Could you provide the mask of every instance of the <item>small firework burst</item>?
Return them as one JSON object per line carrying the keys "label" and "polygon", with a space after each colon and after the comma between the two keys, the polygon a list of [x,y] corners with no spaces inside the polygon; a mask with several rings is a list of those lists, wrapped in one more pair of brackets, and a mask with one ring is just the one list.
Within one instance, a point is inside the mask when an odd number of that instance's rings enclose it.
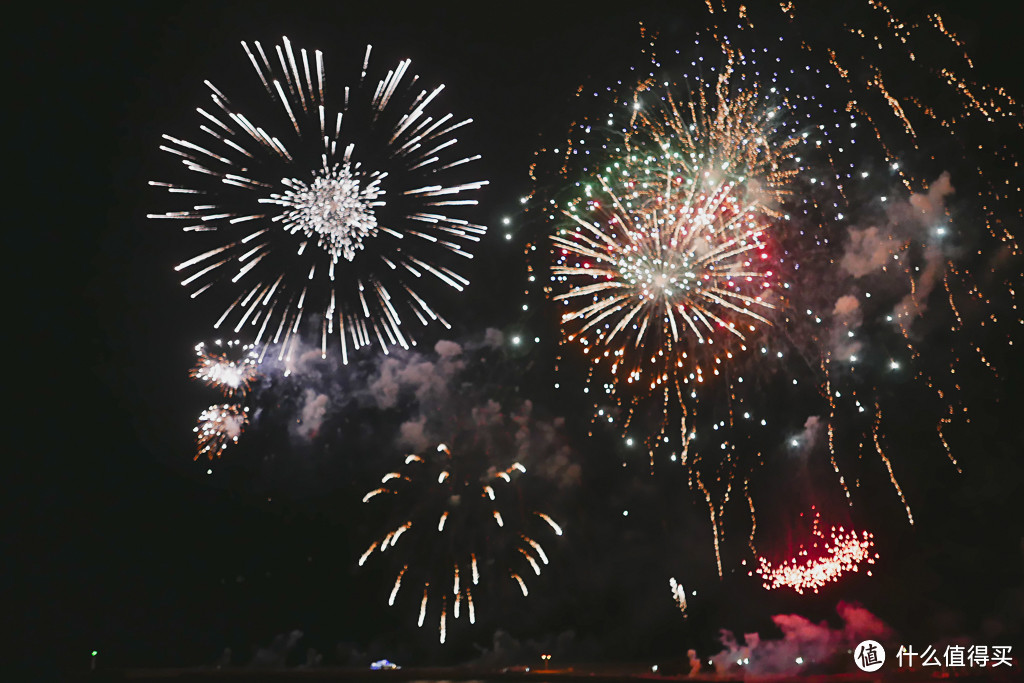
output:
{"label": "small firework burst", "polygon": [[[753,573],[761,577],[765,589],[770,590],[787,586],[802,595],[807,589],[817,594],[820,588],[831,582],[836,582],[847,573],[858,572],[862,564],[873,565],[880,556],[874,550],[873,534],[865,531],[858,534],[855,530],[832,526],[827,536],[821,526],[821,513],[815,510],[810,548],[805,544],[800,545],[794,558],[777,565],[762,556],[758,558],[759,565]],[[865,573],[870,577],[872,573],[869,568]]]}
{"label": "small firework burst", "polygon": [[251,384],[258,375],[258,364],[257,355],[252,345],[246,345],[237,340],[225,341],[217,339],[210,348],[202,341],[195,346],[197,361],[189,376],[222,392],[226,397],[243,396],[248,392]]}
{"label": "small firework burst", "polygon": [[430,612],[436,615],[440,642],[446,642],[449,621],[464,618],[475,625],[480,592],[501,593],[512,587],[512,593],[528,597],[527,576],[538,576],[550,559],[539,541],[546,532],[561,536],[562,528],[547,514],[524,509],[515,491],[516,481],[527,469],[518,462],[501,471],[485,465],[471,454],[455,452],[442,443],[433,455],[407,455],[402,468],[383,476],[381,486],[365,494],[364,503],[383,500],[390,503],[400,519],[385,535],[371,543],[359,559],[360,567],[376,554],[394,556],[401,562],[387,603],[394,606],[404,585],[418,606],[417,626],[423,627]]}
{"label": "small firework burst", "polygon": [[221,457],[222,453],[231,445],[237,443],[238,439],[248,422],[248,408],[229,404],[211,405],[200,414],[197,425],[193,430],[196,434],[197,448],[194,460],[198,460],[202,456],[206,456],[210,460]]}

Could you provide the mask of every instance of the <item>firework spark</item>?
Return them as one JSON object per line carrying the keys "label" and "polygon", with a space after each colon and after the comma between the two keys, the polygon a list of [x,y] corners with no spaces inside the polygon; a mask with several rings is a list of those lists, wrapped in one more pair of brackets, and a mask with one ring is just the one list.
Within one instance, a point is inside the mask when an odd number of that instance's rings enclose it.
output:
{"label": "firework spark", "polygon": [[669,582],[673,600],[683,615],[686,616],[687,604],[686,592],[684,588],[674,577],[670,577]]}
{"label": "firework spark", "polygon": [[[832,526],[828,537],[821,528],[820,512],[815,511],[812,534],[815,538],[809,548],[801,544],[795,557],[777,566],[762,556],[758,558],[759,565],[755,572],[762,578],[764,588],[770,590],[787,586],[802,595],[806,589],[818,593],[820,588],[829,583],[838,581],[844,574],[858,571],[863,564],[873,565],[879,556],[874,550],[873,534],[864,530],[859,536],[856,531]],[[866,574],[871,577],[872,572],[867,569]]]}
{"label": "firework spark", "polygon": [[208,459],[219,458],[227,447],[237,442],[248,421],[248,409],[237,405],[224,404],[210,406],[200,414],[197,425],[193,430],[196,434],[197,448],[194,461],[205,455]]}
{"label": "firework spark", "polygon": [[185,223],[185,232],[206,233],[207,249],[176,266],[194,299],[212,287],[234,290],[216,324],[239,332],[247,327],[263,355],[269,343],[280,344],[283,358],[306,326],[318,330],[322,355],[326,355],[329,337],[336,337],[345,363],[350,350],[373,345],[408,348],[415,343],[409,323],[449,325],[429,301],[446,288],[462,291],[469,281],[458,273],[454,261],[473,258],[469,250],[487,230],[459,214],[477,203],[474,194],[488,182],[463,176],[480,155],[463,153],[455,132],[473,121],[436,111],[444,85],[421,89],[419,77],[410,72],[411,61],[403,60],[376,81],[369,79],[371,47],[367,47],[357,79],[331,93],[335,104],[329,106],[323,54],[296,48],[286,39],[268,51],[258,42],[241,44],[267,96],[263,109],[243,110],[207,80],[213,107],[196,109],[201,118],[199,143],[164,134],[161,149],[179,159],[189,172],[187,181],[149,183],[187,201],[186,207],[149,216]]}
{"label": "firework spark", "polygon": [[[403,585],[413,584],[418,606],[417,626],[423,626],[431,609],[437,609],[440,642],[445,642],[452,620],[467,619],[471,625],[476,622],[477,601],[485,590],[490,594],[512,586],[516,595],[528,596],[527,576],[540,576],[550,557],[539,539],[546,530],[561,536],[562,530],[548,515],[523,509],[515,492],[517,479],[527,470],[518,461],[502,471],[480,466],[480,462],[441,443],[434,455],[407,455],[401,468],[384,476],[379,487],[368,492],[362,501],[387,500],[405,513],[382,537],[372,542],[358,560],[361,567],[375,554],[401,555],[406,560],[397,573],[387,603],[394,606]],[[533,526],[539,526],[539,532],[530,531]]]}
{"label": "firework spark", "polygon": [[245,345],[236,340],[229,341],[215,340],[215,349],[209,349],[203,341],[195,346],[197,361],[190,375],[195,379],[219,390],[227,397],[238,395],[245,396],[258,373],[257,355],[251,345]]}

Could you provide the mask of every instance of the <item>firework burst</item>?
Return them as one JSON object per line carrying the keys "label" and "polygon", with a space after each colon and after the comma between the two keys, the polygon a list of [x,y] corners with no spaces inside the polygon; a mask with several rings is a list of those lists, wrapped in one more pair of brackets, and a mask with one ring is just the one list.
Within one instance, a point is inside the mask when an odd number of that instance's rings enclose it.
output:
{"label": "firework burst", "polygon": [[397,556],[401,561],[387,603],[394,606],[401,593],[409,595],[418,608],[417,625],[422,628],[428,619],[438,624],[439,639],[444,644],[450,622],[464,618],[475,625],[479,596],[507,593],[524,597],[529,595],[528,578],[540,575],[549,558],[539,540],[552,533],[561,536],[563,531],[548,514],[524,510],[516,492],[516,481],[526,470],[518,461],[502,471],[484,465],[468,451],[453,450],[441,443],[434,454],[406,456],[403,467],[382,477],[381,486],[365,494],[364,503],[389,502],[400,512],[399,520],[386,534],[372,543],[359,558],[360,567],[375,554]]}
{"label": "firework burst", "polygon": [[197,449],[193,460],[197,460],[202,456],[206,456],[210,460],[221,457],[222,453],[231,445],[237,443],[238,439],[248,422],[248,408],[237,405],[224,404],[210,406],[199,415],[197,426],[192,430],[196,433]]}
{"label": "firework burst", "polygon": [[[734,91],[728,69],[718,77],[711,92],[697,87],[697,97],[682,107],[670,93],[663,97],[664,106],[642,112],[640,97],[651,85],[644,82],[635,93],[621,160],[612,162],[596,178],[599,189],[586,184],[584,196],[568,204],[562,215],[568,219],[553,238],[556,255],[553,277],[561,291],[553,297],[567,305],[562,320],[565,341],[579,345],[595,365],[598,376],[611,379],[605,385],[626,412],[626,430],[640,401],[653,394],[682,411],[683,458],[685,463],[688,406],[705,380],[721,374],[718,366],[745,352],[778,307],[776,293],[778,261],[772,258],[772,233],[778,231],[781,201],[791,194],[799,139],[780,126],[779,110],[755,90]],[[665,435],[661,431],[646,435],[650,448]]]}
{"label": "firework burst", "polygon": [[[964,308],[983,324],[1009,322],[1008,344],[1024,323],[1018,315],[1002,316],[995,298],[983,293],[971,272],[981,270],[988,281],[1005,279],[1012,309],[1020,271],[1005,265],[1021,255],[1006,218],[1022,212],[1006,200],[1020,190],[981,171],[1014,164],[1007,149],[971,145],[971,135],[1008,121],[1019,134],[1019,105],[1003,91],[956,75],[970,59],[958,53],[944,66],[922,65],[915,52],[921,33],[962,50],[962,45],[937,16],[920,25],[905,23],[879,2],[857,20],[878,28],[874,36],[852,22],[842,24],[836,44],[826,44],[811,11],[789,3],[758,16],[725,2],[707,3],[719,25],[697,36],[690,58],[651,56],[650,72],[615,97],[608,113],[587,116],[556,150],[558,192],[544,200],[543,211],[551,222],[552,267],[548,294],[559,308],[565,356],[589,360],[585,392],[594,397],[595,420],[617,423],[629,446],[637,435],[646,444],[652,468],[659,452],[689,467],[691,487],[707,502],[720,574],[719,544],[726,504],[741,485],[751,513],[751,549],[756,522],[749,484],[752,467],[775,452],[821,450],[846,499],[867,475],[861,454],[874,452],[913,524],[911,506],[897,477],[900,468],[886,439],[887,417],[912,395],[919,412],[935,411],[937,444],[959,468],[946,434],[954,419],[968,421],[957,370],[966,351],[994,375],[998,372],[977,342],[954,335],[943,358],[937,349],[926,360],[918,349],[929,329],[916,322],[928,313],[931,328],[965,331]],[[919,78],[890,78],[867,50],[889,43]],[[766,42],[757,24],[781,20],[796,38]],[[953,177],[982,200],[952,210]],[[784,403],[802,414],[799,422],[771,412],[771,404]],[[921,98],[922,82],[949,95],[942,103]],[[842,451],[857,451],[852,474],[841,467]],[[978,259],[964,257],[963,243],[977,244]],[[808,438],[792,436],[807,415]]]}
{"label": "firework burst", "polygon": [[[832,526],[828,537],[822,529],[820,512],[815,511],[813,520],[812,539],[809,548],[801,544],[794,558],[777,565],[762,556],[758,558],[759,567],[753,572],[747,572],[751,576],[756,572],[761,578],[765,589],[769,590],[788,586],[801,595],[808,589],[818,594],[820,588],[831,582],[836,582],[845,574],[858,571],[863,564],[873,565],[879,556],[874,550],[873,534],[865,531],[858,534],[855,530]],[[872,576],[870,568],[865,574]]]}
{"label": "firework burst", "polygon": [[195,379],[222,392],[227,398],[237,395],[244,396],[249,390],[250,386],[258,374],[258,366],[257,355],[251,345],[246,345],[237,340],[228,341],[216,340],[212,348],[208,348],[204,341],[195,346],[197,361],[190,374]]}
{"label": "firework burst", "polygon": [[[576,346],[591,363],[588,389],[615,401],[614,410],[597,409],[612,422],[618,415],[624,435],[639,433],[647,448],[652,469],[656,452],[665,451],[691,470],[690,484],[707,501],[720,572],[719,538],[724,507],[735,484],[748,485],[735,461],[743,446],[766,433],[766,420],[755,417],[756,390],[753,371],[772,347],[772,355],[805,354],[810,342],[791,343],[797,326],[791,318],[795,264],[790,256],[794,205],[806,212],[815,195],[805,177],[811,143],[803,132],[803,110],[815,106],[747,75],[758,61],[722,44],[716,48],[725,66],[710,78],[688,77],[677,90],[648,79],[637,85],[623,105],[625,119],[617,129],[604,122],[599,146],[611,154],[594,163],[592,180],[577,182],[582,191],[565,202],[553,236],[552,298],[562,304],[563,344]],[[722,458],[705,459],[697,447],[702,405],[716,418],[709,430]],[[814,373],[814,363],[804,362],[801,371]]]}
{"label": "firework burst", "polygon": [[455,270],[487,229],[458,214],[477,203],[476,192],[488,182],[464,176],[480,155],[462,153],[456,132],[472,121],[437,111],[443,86],[423,87],[405,59],[376,80],[369,77],[371,48],[367,47],[358,75],[349,84],[331,91],[330,105],[322,52],[297,49],[286,39],[268,51],[258,42],[241,44],[267,99],[245,110],[207,80],[213,107],[196,109],[201,119],[199,143],[164,134],[161,149],[179,159],[189,173],[184,181],[149,183],[188,203],[182,208],[149,216],[179,222],[207,243],[204,251],[176,266],[194,299],[209,289],[227,304],[215,325],[249,333],[263,354],[270,343],[280,344],[283,358],[304,327],[319,331],[321,354],[326,355],[329,337],[335,337],[345,363],[350,350],[377,344],[383,350],[415,344],[410,324],[447,323],[430,302],[444,289],[462,290],[469,282]]}

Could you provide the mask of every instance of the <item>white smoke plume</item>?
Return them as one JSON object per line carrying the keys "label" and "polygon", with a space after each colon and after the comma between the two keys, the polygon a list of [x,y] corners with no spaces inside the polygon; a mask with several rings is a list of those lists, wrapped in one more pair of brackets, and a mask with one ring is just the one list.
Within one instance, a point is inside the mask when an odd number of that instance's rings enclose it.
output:
{"label": "white smoke plume", "polygon": [[[329,453],[335,440],[342,438],[348,452],[381,451],[397,454],[423,453],[442,443],[450,443],[460,433],[471,434],[484,451],[495,454],[495,464],[503,468],[518,460],[531,471],[531,476],[553,483],[561,489],[578,485],[582,470],[570,451],[563,418],[538,414],[535,405],[518,395],[519,367],[505,353],[506,340],[501,330],[487,329],[484,333],[455,340],[440,340],[430,348],[391,352],[388,356],[372,357],[343,366],[336,356],[323,357],[319,348],[293,343],[290,355],[280,359],[272,348],[260,366],[264,391],[253,392],[257,400],[263,399],[254,416],[264,423],[271,414],[275,423],[287,425],[287,437],[292,445],[303,449],[315,443],[318,453]],[[304,464],[316,469],[321,461],[305,458]]]}
{"label": "white smoke plume", "polygon": [[403,392],[411,392],[419,404],[446,399],[453,379],[458,372],[464,369],[466,363],[461,357],[463,348],[455,342],[441,340],[435,345],[436,361],[427,358],[417,353],[405,354],[401,357],[392,356],[387,358],[381,363],[378,375],[369,382],[369,390],[378,407],[382,409],[394,408]]}
{"label": "white smoke plume", "polygon": [[293,434],[304,439],[312,439],[320,429],[328,409],[329,397],[325,394],[319,394],[314,389],[306,388],[303,395],[304,400],[298,421],[293,430]]}
{"label": "white smoke plume", "polygon": [[893,254],[899,245],[893,235],[884,233],[876,225],[863,229],[849,228],[849,242],[840,264],[845,271],[854,277],[859,278],[876,271],[890,264]]}
{"label": "white smoke plume", "polygon": [[863,343],[855,336],[862,322],[862,313],[859,300],[856,296],[847,294],[837,300],[833,310],[833,334],[832,351],[840,358],[846,359],[857,354],[861,350]]}
{"label": "white smoke plume", "polygon": [[803,430],[799,439],[799,444],[802,453],[809,454],[817,443],[823,426],[823,422],[819,416],[809,416],[804,424]]}

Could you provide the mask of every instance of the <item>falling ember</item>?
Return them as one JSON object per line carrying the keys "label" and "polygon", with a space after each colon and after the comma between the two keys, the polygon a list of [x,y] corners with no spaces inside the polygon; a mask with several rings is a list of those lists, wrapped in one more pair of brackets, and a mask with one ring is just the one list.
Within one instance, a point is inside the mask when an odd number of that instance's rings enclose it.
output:
{"label": "falling ember", "polygon": [[358,566],[363,566],[366,560],[370,555],[378,546],[378,542],[374,541],[369,547],[361,556],[358,562]]}
{"label": "falling ember", "polygon": [[549,564],[548,558],[541,545],[534,540],[525,536],[522,536],[523,540],[527,542],[536,552],[545,566],[546,565]]}
{"label": "falling ember", "polygon": [[674,577],[669,578],[669,584],[673,599],[680,611],[686,617],[687,604],[686,593],[682,585],[678,583]]}
{"label": "falling ember", "polygon": [[429,584],[425,584],[421,602],[417,626],[422,628],[424,622],[428,600]]}
{"label": "falling ember", "polygon": [[404,574],[408,568],[408,564],[401,569],[401,570],[397,576],[393,587],[389,597],[388,604],[389,606],[393,606],[396,598],[401,586],[401,581]]}
{"label": "falling ember", "polygon": [[364,495],[362,502],[365,503],[374,497],[382,494],[386,492],[387,489],[379,488],[374,490],[373,490]]}
{"label": "falling ember", "polygon": [[518,584],[521,590],[524,597],[528,596],[528,589],[526,584],[522,578],[518,574],[512,573],[511,578],[515,580]]}
{"label": "falling ember", "polygon": [[535,514],[545,521],[551,528],[555,531],[556,535],[561,536],[563,532],[560,526],[546,514],[538,512]]}
{"label": "falling ember", "polygon": [[[846,573],[857,572],[862,564],[873,565],[879,556],[874,551],[873,534],[865,531],[858,536],[856,531],[832,527],[827,537],[821,528],[819,512],[815,511],[812,533],[815,539],[810,550],[801,544],[795,557],[777,566],[762,556],[758,558],[759,566],[755,571],[762,579],[764,588],[770,590],[787,586],[802,595],[806,589],[818,593],[820,588],[830,582],[835,582]],[[871,576],[872,572],[868,570],[866,575]]]}
{"label": "falling ember", "polygon": [[526,559],[535,573],[538,577],[541,573],[541,570],[539,565],[536,561],[531,554],[521,547],[517,549],[523,554]]}
{"label": "falling ember", "polygon": [[710,522],[713,534],[713,544],[717,568],[719,577],[723,576],[720,542],[719,536],[720,522],[716,517],[716,508],[710,494],[704,485],[703,481],[697,479],[697,485],[705,495],[709,511]]}
{"label": "falling ember", "polygon": [[872,432],[872,437],[876,450],[886,467],[892,484],[905,508],[909,523],[913,525],[914,521],[911,509],[905,498],[904,493],[893,472],[891,461],[886,455],[882,448],[878,431],[878,426],[881,419],[881,411],[876,402],[877,416],[875,426]]}
{"label": "falling ember", "polygon": [[256,74],[249,84],[266,91],[264,100],[245,112],[208,80],[210,105],[195,109],[202,123],[193,141],[163,134],[160,148],[185,166],[176,180],[149,182],[175,199],[179,208],[148,216],[173,221],[206,245],[176,268],[194,298],[209,291],[227,304],[215,326],[248,331],[262,357],[269,344],[280,344],[282,358],[289,354],[307,326],[321,339],[321,354],[327,356],[328,339],[334,339],[346,364],[350,350],[379,345],[385,354],[393,347],[409,348],[413,343],[413,326],[450,325],[431,304],[449,290],[462,291],[470,282],[456,271],[487,232],[467,215],[487,181],[468,176],[481,156],[466,152],[457,135],[473,121],[440,110],[444,85],[425,86],[406,59],[376,78],[368,78],[371,48],[367,48],[360,72],[328,98],[323,53],[297,48],[286,38],[268,50],[259,42],[241,45]]}

